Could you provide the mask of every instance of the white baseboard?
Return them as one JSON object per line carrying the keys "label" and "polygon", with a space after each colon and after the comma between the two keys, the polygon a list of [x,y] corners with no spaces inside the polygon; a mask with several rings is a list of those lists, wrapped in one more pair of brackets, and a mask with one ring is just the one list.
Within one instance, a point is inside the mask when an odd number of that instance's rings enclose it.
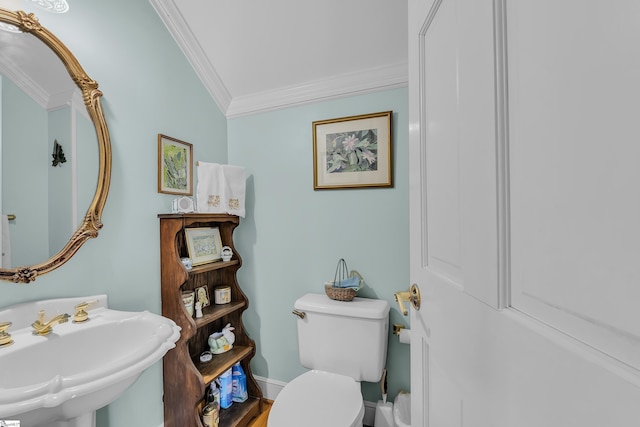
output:
{"label": "white baseboard", "polygon": [[[278,395],[287,383],[280,381],[253,375],[263,393],[263,397],[270,400],[275,400]],[[374,426],[374,421],[376,406],[376,402],[364,401],[365,410],[364,425],[369,426]]]}
{"label": "white baseboard", "polygon": [[281,381],[269,379],[264,377],[254,375],[255,379],[263,393],[263,397],[270,400],[274,400],[287,383]]}

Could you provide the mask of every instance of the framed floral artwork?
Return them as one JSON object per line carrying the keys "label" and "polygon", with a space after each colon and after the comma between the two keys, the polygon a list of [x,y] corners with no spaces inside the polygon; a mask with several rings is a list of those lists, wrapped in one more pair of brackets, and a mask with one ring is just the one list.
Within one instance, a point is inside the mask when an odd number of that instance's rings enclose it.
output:
{"label": "framed floral artwork", "polygon": [[312,122],[313,135],[314,190],[372,187],[392,187],[392,111],[375,113]]}
{"label": "framed floral artwork", "polygon": [[193,194],[192,144],[164,135],[158,133],[158,192],[170,194],[185,195],[189,196]]}

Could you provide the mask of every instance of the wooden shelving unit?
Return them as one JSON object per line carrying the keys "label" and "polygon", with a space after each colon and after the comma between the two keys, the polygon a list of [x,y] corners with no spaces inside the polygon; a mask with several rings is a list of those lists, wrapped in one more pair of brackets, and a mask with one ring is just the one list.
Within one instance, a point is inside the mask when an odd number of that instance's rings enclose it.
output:
{"label": "wooden shelving unit", "polygon": [[[242,403],[234,402],[230,408],[222,410],[220,416],[220,427],[246,427],[262,410],[262,393],[251,372],[250,361],[255,354],[255,343],[247,334],[242,323],[242,313],[247,309],[249,302],[238,284],[236,274],[243,263],[233,244],[233,232],[239,224],[239,218],[233,215],[192,213],[194,214],[160,214],[161,290],[163,315],[173,320],[182,328],[181,335],[174,349],[168,352],[163,359],[164,415],[166,427],[202,427],[201,415],[207,386],[236,363],[240,362],[246,374],[249,399]],[[230,246],[234,254],[230,262],[219,261],[197,266],[188,271],[181,262],[180,258],[188,256],[184,234],[185,228],[215,227],[219,229],[223,245]],[[199,359],[200,354],[208,348],[208,336],[222,329],[228,323],[232,324],[236,338],[233,348],[226,353],[214,355],[212,361],[203,363]],[[196,319],[189,315],[182,301],[182,291],[193,290],[203,285],[207,285],[212,304],[203,309],[203,318]],[[223,305],[214,304],[214,288],[221,285],[231,286],[231,302]]]}

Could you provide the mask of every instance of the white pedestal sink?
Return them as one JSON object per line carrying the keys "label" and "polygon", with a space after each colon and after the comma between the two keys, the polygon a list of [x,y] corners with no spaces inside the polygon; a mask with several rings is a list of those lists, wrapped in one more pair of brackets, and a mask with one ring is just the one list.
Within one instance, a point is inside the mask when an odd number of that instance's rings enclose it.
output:
{"label": "white pedestal sink", "polygon": [[[140,375],[143,371],[161,359],[175,344],[180,334],[180,328],[170,319],[148,312],[126,312],[109,309],[106,295],[57,299],[24,303],[0,309],[0,322],[13,322],[8,331],[14,343],[0,348],[0,420],[21,420],[21,427],[95,427],[95,411],[117,399]],[[46,310],[45,321],[64,312],[71,316],[68,322],[56,325],[48,336],[34,335],[31,325],[37,318],[40,310]],[[82,323],[73,323],[74,306],[88,300],[98,300],[88,309],[89,320]]]}

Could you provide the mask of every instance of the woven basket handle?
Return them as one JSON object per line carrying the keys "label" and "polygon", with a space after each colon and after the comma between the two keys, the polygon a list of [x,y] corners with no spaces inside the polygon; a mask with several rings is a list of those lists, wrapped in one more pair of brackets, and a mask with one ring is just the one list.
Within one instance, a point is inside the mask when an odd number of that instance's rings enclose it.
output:
{"label": "woven basket handle", "polygon": [[333,285],[334,286],[338,286],[335,284],[340,284],[342,280],[344,280],[349,277],[348,276],[348,268],[346,262],[342,257],[338,262],[334,276]]}

